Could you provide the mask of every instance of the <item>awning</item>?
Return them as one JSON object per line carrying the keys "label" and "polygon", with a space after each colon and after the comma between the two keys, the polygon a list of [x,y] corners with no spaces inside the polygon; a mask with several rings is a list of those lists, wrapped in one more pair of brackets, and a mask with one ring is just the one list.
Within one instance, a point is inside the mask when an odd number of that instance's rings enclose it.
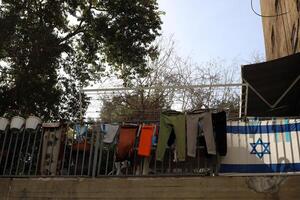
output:
{"label": "awning", "polygon": [[[291,116],[300,116],[300,53],[293,55],[270,61],[261,63],[242,66],[242,76],[243,82],[249,84],[248,93],[248,100],[245,101],[246,96],[243,96],[243,101],[247,102],[247,115],[250,116],[278,117]],[[243,94],[246,88],[243,88]]]}

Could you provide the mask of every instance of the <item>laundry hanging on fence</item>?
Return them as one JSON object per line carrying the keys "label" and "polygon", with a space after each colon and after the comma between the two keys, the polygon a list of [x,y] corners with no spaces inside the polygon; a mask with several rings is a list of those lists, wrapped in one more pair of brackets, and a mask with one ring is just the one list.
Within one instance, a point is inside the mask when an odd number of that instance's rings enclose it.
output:
{"label": "laundry hanging on fence", "polygon": [[212,113],[212,119],[213,127],[215,134],[216,145],[218,154],[222,156],[225,156],[227,152],[227,148],[226,129],[226,122],[227,124],[226,117],[226,112],[224,111],[216,113]]}
{"label": "laundry hanging on fence", "polygon": [[120,128],[119,140],[118,141],[116,153],[116,161],[123,161],[128,159],[132,157],[131,156],[135,142],[136,136],[139,126],[135,125],[122,125]]}
{"label": "laundry hanging on fence", "polygon": [[204,136],[207,149],[207,153],[210,154],[215,155],[216,153],[215,138],[214,138],[212,122],[211,113],[209,112],[202,112],[204,113],[200,113],[192,114],[194,113],[189,114],[188,113],[186,117],[187,125],[187,155],[191,157],[196,157],[196,150],[198,133],[199,131],[203,133]]}
{"label": "laundry hanging on fence", "polygon": [[114,141],[119,129],[119,125],[109,124],[103,124],[102,127],[102,132],[104,133],[103,136],[103,142],[105,143],[109,143],[109,144],[114,142]]}
{"label": "laundry hanging on fence", "polygon": [[300,128],[300,119],[273,119],[275,120],[253,121],[246,122],[236,121],[227,121],[227,155],[221,159],[220,174],[224,175],[237,174],[241,175],[241,173],[249,175],[283,173],[300,173],[300,154],[299,150]]}
{"label": "laundry hanging on fence", "polygon": [[185,160],[186,148],[186,129],[185,125],[186,123],[184,114],[179,112],[171,112],[173,113],[167,112],[169,113],[162,113],[160,117],[160,132],[158,137],[159,137],[157,146],[156,157],[157,160],[162,161],[164,157],[165,152],[171,132],[174,131],[176,137],[175,146],[176,144],[176,149],[178,153],[178,159],[179,161],[183,161]]}
{"label": "laundry hanging on fence", "polygon": [[142,156],[149,157],[151,153],[152,142],[152,138],[154,134],[155,129],[155,125],[143,125],[142,129],[141,130],[139,143],[138,150],[138,155]]}

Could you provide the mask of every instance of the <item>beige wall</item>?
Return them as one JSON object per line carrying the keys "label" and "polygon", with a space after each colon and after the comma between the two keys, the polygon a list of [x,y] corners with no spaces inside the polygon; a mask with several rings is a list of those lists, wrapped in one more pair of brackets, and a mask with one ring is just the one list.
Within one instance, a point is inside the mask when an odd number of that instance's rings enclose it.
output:
{"label": "beige wall", "polygon": [[[264,36],[265,40],[266,56],[267,60],[271,60],[285,56],[293,54],[300,51],[299,24],[300,4],[300,0],[261,0],[261,11],[262,15],[267,15],[271,16],[280,14],[281,13],[288,12],[287,14],[275,17],[262,17],[263,24]],[[277,6],[275,5],[278,1]]]}
{"label": "beige wall", "polygon": [[41,179],[0,179],[0,199],[118,199],[122,198],[129,199],[231,199],[235,200],[246,199],[252,200],[267,199],[285,200],[288,199],[300,199],[300,176],[291,176],[283,181],[276,193],[257,193],[248,187],[247,178],[243,177],[220,177],[176,178],[98,178],[94,179],[90,178],[86,179],[62,179],[64,178],[54,179],[47,178]]}

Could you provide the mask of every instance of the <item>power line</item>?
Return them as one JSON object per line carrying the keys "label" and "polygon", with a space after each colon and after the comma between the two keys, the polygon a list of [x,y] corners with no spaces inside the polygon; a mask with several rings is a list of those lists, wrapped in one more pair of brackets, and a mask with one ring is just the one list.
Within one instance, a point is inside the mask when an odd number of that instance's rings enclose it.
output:
{"label": "power line", "polygon": [[257,12],[254,8],[253,4],[253,0],[251,0],[251,8],[253,12],[257,15],[261,17],[276,17],[284,15],[288,13],[289,12],[285,12],[275,15],[263,15]]}

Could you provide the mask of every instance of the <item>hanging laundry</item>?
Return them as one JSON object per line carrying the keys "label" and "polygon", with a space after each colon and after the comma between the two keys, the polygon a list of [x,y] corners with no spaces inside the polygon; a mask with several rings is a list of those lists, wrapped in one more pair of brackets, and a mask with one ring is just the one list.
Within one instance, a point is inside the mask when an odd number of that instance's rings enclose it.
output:
{"label": "hanging laundry", "polygon": [[154,134],[152,138],[152,144],[153,146],[157,146],[158,141],[159,129],[160,126],[158,125],[156,125],[156,129]]}
{"label": "hanging laundry", "polygon": [[[253,122],[233,121],[227,121],[227,140],[228,148],[226,157],[222,157],[220,169],[220,174],[233,174],[258,175],[262,175],[276,173],[300,173],[300,152],[299,141],[300,119],[288,119],[288,121],[281,119],[274,120],[266,120]],[[287,133],[289,137],[285,137]]]}
{"label": "hanging laundry", "polygon": [[167,147],[169,138],[173,129],[176,136],[176,141],[175,141],[178,154],[178,159],[179,161],[183,161],[185,160],[186,148],[186,135],[185,116],[183,113],[177,112],[171,112],[173,113],[167,112],[169,113],[162,113],[160,117],[160,130],[157,148],[156,155],[156,159],[161,161],[163,160],[166,148]]}
{"label": "hanging laundry", "polygon": [[226,129],[226,112],[224,111],[221,112],[212,114],[212,118],[213,128],[215,132],[215,136],[216,140],[217,151],[221,156],[225,156],[227,152],[227,148]]}
{"label": "hanging laundry", "polygon": [[109,143],[109,144],[114,142],[114,141],[119,129],[119,125],[108,124],[104,124],[103,126],[102,124],[102,130],[104,134],[103,135],[103,142],[105,143]]}
{"label": "hanging laundry", "polygon": [[214,140],[212,121],[210,112],[203,112],[205,113],[200,113],[192,114],[194,113],[189,114],[188,113],[186,117],[187,121],[187,155],[191,157],[196,157],[196,149],[197,141],[198,131],[202,132],[204,136],[207,152],[209,154],[215,155],[216,154],[216,150],[215,139]]}
{"label": "hanging laundry", "polygon": [[144,125],[141,130],[140,139],[138,149],[138,155],[142,156],[149,157],[151,153],[152,142],[152,138],[155,130],[155,125]]}
{"label": "hanging laundry", "polygon": [[116,156],[116,160],[117,162],[126,160],[130,158],[133,151],[136,136],[139,126],[135,125],[122,125],[120,128],[119,140],[117,145]]}
{"label": "hanging laundry", "polygon": [[88,129],[89,128],[85,125],[77,124],[75,124],[74,129],[75,130],[77,135],[85,135]]}

